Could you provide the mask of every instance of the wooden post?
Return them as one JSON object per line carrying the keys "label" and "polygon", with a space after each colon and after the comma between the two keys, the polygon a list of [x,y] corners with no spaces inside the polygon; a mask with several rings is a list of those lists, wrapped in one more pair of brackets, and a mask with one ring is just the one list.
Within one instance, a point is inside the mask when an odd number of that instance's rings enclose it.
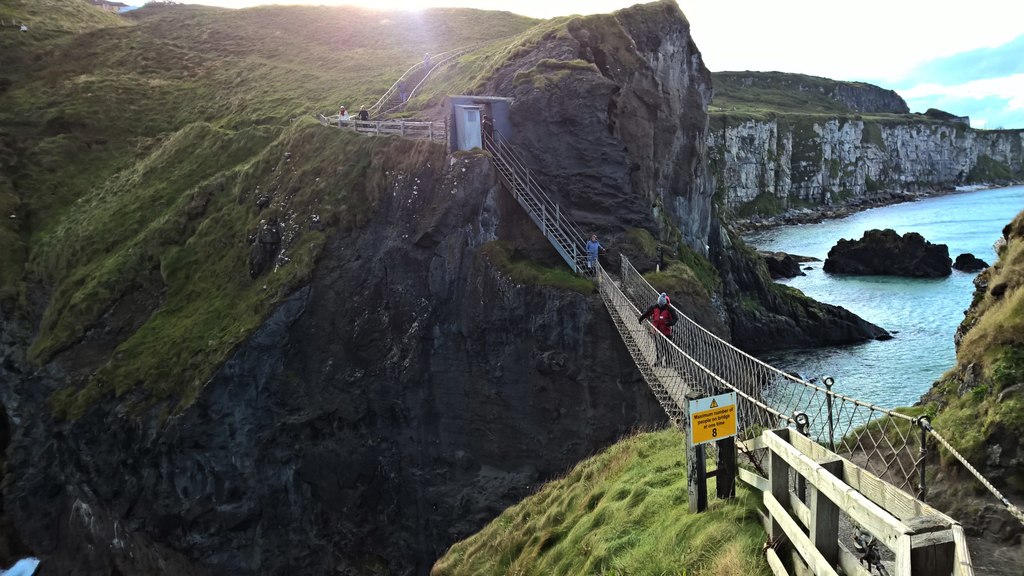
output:
{"label": "wooden post", "polygon": [[[789,479],[790,467],[781,455],[777,454],[774,450],[769,450],[769,474],[770,494],[780,503],[789,501]],[[772,515],[769,537],[773,542],[785,538],[785,533],[777,518]],[[779,435],[785,439],[784,435],[788,435],[788,430],[780,430]]]}
{"label": "wooden post", "polygon": [[716,473],[716,491],[718,499],[729,499],[735,497],[737,459],[735,437],[729,437],[717,442],[718,450],[718,461]]}
{"label": "wooden post", "polygon": [[399,122],[400,126],[400,134],[403,138],[405,135],[405,124],[404,120]]}
{"label": "wooden post", "polygon": [[705,445],[692,446],[689,431],[691,427],[687,426],[687,457],[688,479],[688,491],[689,513],[697,513],[705,511],[707,507],[707,483],[705,449]]}
{"label": "wooden post", "polygon": [[954,570],[955,545],[951,522],[946,518],[936,515],[916,517],[905,522],[914,530],[911,536],[911,565],[914,576],[935,576],[952,574]]}
{"label": "wooden post", "polygon": [[[839,548],[838,535],[840,511],[837,505],[815,488],[812,483],[809,497],[810,519],[809,534],[811,541],[830,565],[837,566],[839,561]],[[838,477],[842,477],[843,464],[841,459],[829,462],[820,462],[821,466]]]}
{"label": "wooden post", "polygon": [[432,128],[433,126],[433,122],[428,123],[428,139],[432,141],[433,139],[433,132]]}
{"label": "wooden post", "polygon": [[689,412],[689,401],[698,398],[697,394],[687,393],[686,409],[684,414],[686,431],[686,441],[688,492],[689,513],[697,513],[705,511],[707,507],[707,479],[705,449],[704,445],[693,446],[692,424]]}

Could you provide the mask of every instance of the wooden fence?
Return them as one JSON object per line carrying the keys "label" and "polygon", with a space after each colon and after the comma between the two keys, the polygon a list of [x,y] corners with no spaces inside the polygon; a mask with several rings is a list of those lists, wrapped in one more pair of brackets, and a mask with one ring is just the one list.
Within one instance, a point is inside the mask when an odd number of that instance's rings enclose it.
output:
{"label": "wooden fence", "polygon": [[330,117],[319,115],[319,120],[323,125],[355,130],[356,132],[369,135],[396,135],[409,138],[434,140],[443,142],[447,142],[447,130],[444,122],[432,122],[393,120],[371,120],[367,121],[351,120],[339,126],[337,115]]}
{"label": "wooden fence", "polygon": [[[974,572],[962,527],[951,518],[791,429],[769,430],[744,444],[746,451],[765,450],[769,451],[767,478],[749,470],[739,469],[739,480],[762,492],[767,515],[763,518],[770,543],[765,552],[775,575],[791,574],[782,559],[787,559],[795,574],[835,575],[839,571],[848,575],[869,575],[872,564],[882,574],[887,565],[894,568],[893,576],[973,576]],[[865,534],[860,539],[860,544],[868,544],[868,534],[874,537],[875,551],[868,546],[855,553],[847,547],[855,530],[858,524]],[[846,534],[840,537],[841,524]]]}

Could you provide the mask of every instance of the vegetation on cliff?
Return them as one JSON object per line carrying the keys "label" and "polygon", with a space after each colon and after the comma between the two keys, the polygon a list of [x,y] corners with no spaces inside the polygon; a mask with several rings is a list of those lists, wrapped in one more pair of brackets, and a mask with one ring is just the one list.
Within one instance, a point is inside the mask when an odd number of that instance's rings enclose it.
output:
{"label": "vegetation on cliff", "polygon": [[579,464],[564,477],[546,484],[534,495],[507,510],[478,533],[455,545],[433,566],[432,576],[471,574],[742,574],[750,576],[770,573],[762,552],[764,534],[757,515],[758,496],[739,485],[737,498],[729,501],[712,500],[706,513],[690,515],[687,511],[687,485],[682,434],[674,429],[634,436]]}
{"label": "vegetation on cliff", "polygon": [[78,33],[105,28],[130,25],[128,21],[111,12],[96,7],[85,1],[51,0],[6,0],[0,7],[0,17],[10,26],[12,21],[25,24],[30,27],[29,34],[22,34],[12,30],[3,30],[0,36],[0,46],[7,46],[34,42],[40,38],[48,38],[63,33]]}
{"label": "vegetation on cliff", "polygon": [[1000,249],[998,262],[978,275],[973,302],[958,331],[957,366],[943,377],[923,399],[936,414],[935,425],[972,463],[984,469],[989,476],[1018,493],[1024,493],[1024,469],[1014,462],[1024,457],[1017,446],[1017,439],[1024,437],[1024,288],[1024,211],[1004,228],[1005,245]]}
{"label": "vegetation on cliff", "polygon": [[[75,374],[51,402],[59,414],[75,418],[103,394],[129,395],[143,407],[166,399],[165,411],[188,402],[210,373],[308,274],[330,232],[363,224],[362,217],[397,174],[440,163],[443,145],[388,138],[367,138],[319,127],[311,113],[370,104],[427,51],[435,53],[514,35],[535,22],[515,14],[462,10],[382,13],[351,8],[280,7],[234,10],[184,5],[147,6],[130,14],[130,21],[71,0],[49,0],[4,6],[29,21],[42,8],[67,31],[92,30],[84,34],[5,33],[0,76],[0,240],[6,247],[0,256],[0,303],[40,326],[29,356],[38,364],[62,358]],[[280,235],[271,264],[252,278],[251,261],[265,231],[271,236]]]}

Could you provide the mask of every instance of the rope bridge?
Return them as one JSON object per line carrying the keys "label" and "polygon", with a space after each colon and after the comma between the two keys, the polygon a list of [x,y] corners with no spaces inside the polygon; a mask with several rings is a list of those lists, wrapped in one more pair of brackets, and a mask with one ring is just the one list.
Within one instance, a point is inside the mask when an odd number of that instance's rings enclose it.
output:
{"label": "rope bridge", "polygon": [[[639,312],[657,299],[658,293],[624,256],[621,260],[620,280],[614,278],[596,262],[592,268],[586,257],[585,240],[573,223],[533,176],[513,147],[500,133],[481,134],[502,182],[574,272],[593,274],[611,317],[637,367],[674,426],[685,427],[687,392],[709,395],[733,390],[737,396],[737,415],[740,440],[750,440],[761,435],[762,431],[792,426],[807,437],[893,485],[923,500],[927,497],[926,468],[929,446],[940,446],[967,470],[1018,520],[1024,524],[1024,514],[966,460],[945,438],[933,429],[927,416],[914,417],[831,391],[832,378],[824,378],[824,388],[784,372],[730,345],[676,309],[678,321],[670,339],[657,332],[649,322],[638,323]],[[751,464],[763,472],[766,453],[763,449],[744,452]],[[397,81],[373,108],[383,109],[398,85]],[[445,54],[444,62],[451,62],[462,50]],[[415,73],[416,65],[407,74]]]}
{"label": "rope bridge", "polygon": [[[926,458],[929,447],[938,444],[955,458],[1023,524],[1024,514],[1011,503],[932,427],[927,417],[914,417],[834,392],[831,378],[825,378],[825,388],[805,381],[758,360],[719,338],[676,309],[678,319],[670,341],[647,323],[641,326],[636,321],[640,311],[656,300],[659,292],[622,256],[621,280],[617,281],[605,270],[598,271],[600,293],[642,374],[674,424],[684,426],[679,420],[684,413],[686,393],[691,391],[706,395],[729,391],[736,391],[738,428],[741,441],[760,436],[763,430],[792,426],[808,437],[899,488],[922,499],[926,498]],[[764,455],[748,452],[747,456],[755,467],[762,468]],[[653,358],[667,356],[667,368],[654,366]]]}
{"label": "rope bridge", "polygon": [[[640,312],[656,300],[658,293],[624,256],[618,281],[597,263],[593,271],[603,299],[615,325],[646,382],[674,425],[683,426],[688,391],[706,395],[730,391],[736,392],[738,427],[741,440],[753,439],[766,430],[792,426],[806,436],[897,487],[923,500],[927,497],[926,468],[929,446],[941,446],[968,470],[1016,518],[1024,524],[1024,514],[959,454],[931,425],[927,416],[914,417],[831,391],[832,378],[825,378],[823,387],[790,375],[730,345],[676,309],[678,321],[669,340],[647,323],[637,322]],[[588,271],[584,241],[577,228],[540,185],[504,137],[484,133],[484,145],[491,154],[501,180],[571,268],[578,273]],[[746,452],[750,463],[762,470],[765,450]]]}

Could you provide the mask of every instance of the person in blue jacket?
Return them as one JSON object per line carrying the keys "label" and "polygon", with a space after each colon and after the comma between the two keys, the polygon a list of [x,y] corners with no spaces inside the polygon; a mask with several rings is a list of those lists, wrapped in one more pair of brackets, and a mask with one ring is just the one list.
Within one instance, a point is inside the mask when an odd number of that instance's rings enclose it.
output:
{"label": "person in blue jacket", "polygon": [[591,272],[594,272],[596,268],[596,264],[598,260],[599,252],[605,250],[603,246],[598,242],[597,235],[593,234],[586,245],[587,259],[587,265]]}

